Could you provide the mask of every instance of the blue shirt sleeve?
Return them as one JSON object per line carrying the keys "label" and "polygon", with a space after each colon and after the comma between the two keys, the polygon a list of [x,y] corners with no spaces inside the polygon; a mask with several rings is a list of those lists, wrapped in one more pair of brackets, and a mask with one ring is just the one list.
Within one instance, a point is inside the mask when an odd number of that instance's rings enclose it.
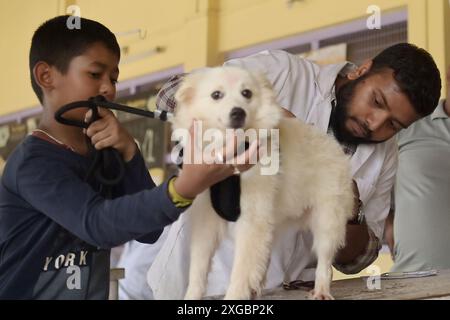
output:
{"label": "blue shirt sleeve", "polygon": [[[131,194],[138,192],[145,189],[151,189],[156,186],[149,173],[146,165],[141,153],[138,149],[134,156],[129,162],[125,163],[125,174],[124,178],[117,191],[118,195]],[[162,233],[164,228],[162,228],[154,232],[149,233],[136,239],[136,241],[144,243],[152,243],[156,242]]]}
{"label": "blue shirt sleeve", "polygon": [[[33,207],[81,239],[93,245],[103,248],[110,248],[140,237],[156,240],[163,228],[174,222],[185,209],[174,206],[167,192],[167,181],[160,186],[144,190],[137,183],[135,192],[109,200],[102,197],[85,182],[69,167],[56,159],[39,155],[29,157],[27,161],[23,161],[17,171],[16,192]],[[141,173],[143,167],[137,168],[130,171],[125,184],[132,184],[142,178]],[[139,183],[145,184],[150,188],[152,183],[147,180]],[[146,171],[147,179],[149,179],[147,169]]]}
{"label": "blue shirt sleeve", "polygon": [[122,181],[114,190],[113,197],[121,196],[125,194],[132,194],[140,191],[146,189],[151,189],[155,187],[155,184],[152,179],[149,173],[144,160],[139,150],[138,149],[133,158],[129,161],[125,163],[125,173],[124,177]]}

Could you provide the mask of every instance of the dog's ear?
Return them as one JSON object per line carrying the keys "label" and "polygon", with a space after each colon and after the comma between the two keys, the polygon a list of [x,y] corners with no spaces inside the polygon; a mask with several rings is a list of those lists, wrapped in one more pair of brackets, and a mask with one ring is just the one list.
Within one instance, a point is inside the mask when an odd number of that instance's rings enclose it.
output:
{"label": "dog's ear", "polygon": [[272,84],[271,84],[263,72],[253,72],[253,75],[256,79],[260,87],[262,96],[263,96],[263,101],[267,102],[265,103],[275,104],[275,100],[276,100]]}
{"label": "dog's ear", "polygon": [[191,103],[194,98],[195,94],[195,89],[192,81],[191,76],[187,76],[182,82],[178,90],[176,91],[175,95],[175,99],[177,103],[177,105],[184,104],[182,105],[187,105],[191,104]]}
{"label": "dog's ear", "polygon": [[261,95],[261,103],[257,110],[257,114],[259,118],[264,119],[261,123],[262,128],[275,128],[278,124],[282,116],[280,107],[276,101],[276,96],[273,89],[272,85],[264,74],[255,72],[253,75],[258,83],[260,89]]}
{"label": "dog's ear", "polygon": [[259,71],[253,71],[252,74],[257,80],[260,85],[261,86],[268,89],[272,90],[272,86],[271,84],[263,72]]}
{"label": "dog's ear", "polygon": [[260,72],[254,72],[253,75],[258,83],[261,90],[262,95],[264,96],[263,99],[265,101],[271,101],[269,102],[275,101],[275,96],[272,85],[269,81],[264,73]]}

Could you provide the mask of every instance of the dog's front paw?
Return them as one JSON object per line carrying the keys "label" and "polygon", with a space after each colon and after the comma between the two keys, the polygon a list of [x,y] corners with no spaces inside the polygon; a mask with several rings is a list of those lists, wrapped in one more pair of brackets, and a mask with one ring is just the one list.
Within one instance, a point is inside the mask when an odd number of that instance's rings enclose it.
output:
{"label": "dog's front paw", "polygon": [[224,300],[252,300],[256,299],[259,295],[257,291],[255,290],[235,290],[229,289],[226,294],[224,298]]}
{"label": "dog's front paw", "polygon": [[224,295],[224,300],[250,300],[251,296],[246,294],[230,292],[227,292],[225,296]]}
{"label": "dog's front paw", "polygon": [[203,297],[203,293],[201,289],[197,288],[193,288],[192,286],[189,286],[184,298],[186,300],[199,300]]}
{"label": "dog's front paw", "polygon": [[313,289],[313,290],[310,291],[310,298],[314,300],[335,300],[333,296],[328,292]]}

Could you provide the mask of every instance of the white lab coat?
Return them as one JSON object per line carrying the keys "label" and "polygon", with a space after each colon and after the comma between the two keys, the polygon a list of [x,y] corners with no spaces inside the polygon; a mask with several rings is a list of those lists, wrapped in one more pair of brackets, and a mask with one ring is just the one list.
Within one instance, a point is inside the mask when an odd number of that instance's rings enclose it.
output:
{"label": "white lab coat", "polygon": [[[321,129],[323,133],[327,131],[331,110],[331,101],[335,98],[334,83],[338,74],[345,73],[355,66],[349,63],[342,63],[321,67],[311,62],[282,51],[266,51],[241,59],[230,60],[225,64],[239,66],[263,73],[273,85],[279,104],[292,112],[298,118]],[[359,145],[351,160],[351,167],[354,180],[357,182],[367,223],[378,238],[382,239],[385,219],[389,211],[390,201],[390,191],[393,185],[397,164],[397,147],[395,139],[383,143],[371,145]],[[189,236],[191,228],[188,214],[184,214],[171,226],[168,236],[147,275],[148,281],[156,299],[182,299],[188,283],[189,270]],[[277,228],[266,281],[266,290],[280,286],[284,281],[303,280],[314,280],[316,259],[312,251],[312,235],[307,232],[300,233],[295,226],[287,224]],[[233,240],[234,223],[229,223],[230,229],[228,236],[220,245],[213,258],[207,286],[207,295],[223,295],[229,282],[234,253]]]}

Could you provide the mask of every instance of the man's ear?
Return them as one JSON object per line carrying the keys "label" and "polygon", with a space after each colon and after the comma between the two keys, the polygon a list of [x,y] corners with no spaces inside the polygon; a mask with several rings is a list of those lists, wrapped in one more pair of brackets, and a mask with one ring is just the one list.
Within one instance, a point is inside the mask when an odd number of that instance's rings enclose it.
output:
{"label": "man's ear", "polygon": [[368,60],[366,61],[356,69],[347,74],[347,78],[350,80],[355,80],[359,78],[365,74],[371,69],[373,62],[372,60]]}
{"label": "man's ear", "polygon": [[33,75],[36,82],[43,90],[48,89],[52,89],[54,85],[53,86],[53,81],[54,79],[52,67],[45,62],[41,61],[34,66],[33,71]]}
{"label": "man's ear", "polygon": [[446,77],[448,85],[449,83],[449,89],[450,87],[450,67],[448,67]]}

